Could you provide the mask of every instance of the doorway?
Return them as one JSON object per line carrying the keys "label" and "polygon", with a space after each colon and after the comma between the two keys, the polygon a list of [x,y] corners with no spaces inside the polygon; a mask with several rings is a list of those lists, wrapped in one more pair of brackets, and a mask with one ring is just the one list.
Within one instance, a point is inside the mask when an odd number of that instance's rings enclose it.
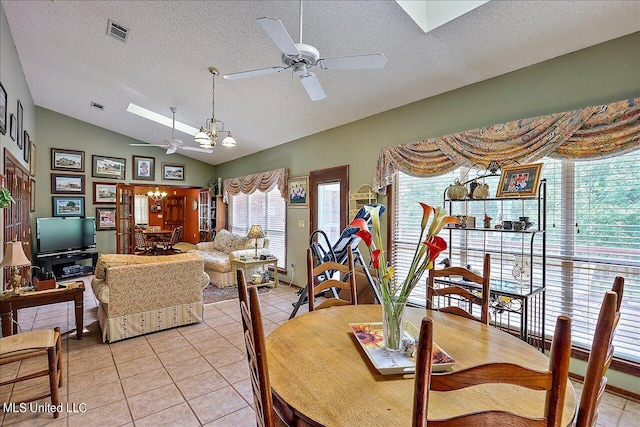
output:
{"label": "doorway", "polygon": [[310,231],[321,230],[325,232],[332,245],[336,243],[347,224],[348,204],[349,172],[349,167],[346,165],[333,168],[314,171],[310,171],[310,187],[312,196],[310,200]]}

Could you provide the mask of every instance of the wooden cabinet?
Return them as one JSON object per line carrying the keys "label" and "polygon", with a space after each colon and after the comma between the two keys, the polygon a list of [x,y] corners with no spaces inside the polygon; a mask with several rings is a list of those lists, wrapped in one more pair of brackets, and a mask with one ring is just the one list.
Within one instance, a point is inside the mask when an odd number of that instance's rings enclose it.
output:
{"label": "wooden cabinet", "polygon": [[227,224],[227,204],[223,200],[223,195],[219,195],[215,197],[215,223],[214,228],[216,232],[226,228]]}
{"label": "wooden cabinet", "polygon": [[199,233],[199,241],[202,242],[212,241],[212,229],[211,206],[211,200],[210,191],[207,187],[206,189],[201,189],[199,193],[199,209],[198,213]]}

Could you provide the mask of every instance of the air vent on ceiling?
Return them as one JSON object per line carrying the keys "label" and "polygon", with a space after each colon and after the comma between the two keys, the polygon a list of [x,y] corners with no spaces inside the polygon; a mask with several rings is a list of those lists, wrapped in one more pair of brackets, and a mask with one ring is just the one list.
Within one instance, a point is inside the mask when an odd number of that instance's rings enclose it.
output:
{"label": "air vent on ceiling", "polygon": [[104,106],[95,102],[91,102],[91,104],[90,105],[95,108],[102,110],[104,109]]}
{"label": "air vent on ceiling", "polygon": [[117,39],[121,41],[126,42],[127,37],[130,30],[122,26],[109,19],[108,24],[107,34],[112,36]]}

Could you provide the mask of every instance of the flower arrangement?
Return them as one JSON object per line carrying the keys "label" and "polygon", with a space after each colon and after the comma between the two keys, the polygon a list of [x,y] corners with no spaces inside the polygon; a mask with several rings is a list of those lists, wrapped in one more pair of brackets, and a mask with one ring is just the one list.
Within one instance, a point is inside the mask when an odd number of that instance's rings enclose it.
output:
{"label": "flower arrangement", "polygon": [[[354,219],[350,225],[359,228],[357,234],[369,248],[372,264],[375,269],[383,307],[383,330],[385,334],[385,346],[392,350],[399,350],[403,336],[404,318],[404,309],[408,298],[425,271],[431,268],[438,255],[448,247],[446,241],[438,235],[445,225],[460,223],[455,217],[448,215],[442,207],[435,208],[420,202],[423,210],[420,235],[408,273],[405,279],[400,284],[396,279],[394,268],[388,264],[382,240],[380,225],[380,213],[381,205],[367,205],[365,208],[371,216],[372,231],[370,231],[365,220],[361,218]],[[427,229],[431,217],[431,223]]]}
{"label": "flower arrangement", "polygon": [[4,187],[0,187],[0,209],[8,207],[11,203],[15,203],[15,201],[11,195],[10,191],[6,188]]}

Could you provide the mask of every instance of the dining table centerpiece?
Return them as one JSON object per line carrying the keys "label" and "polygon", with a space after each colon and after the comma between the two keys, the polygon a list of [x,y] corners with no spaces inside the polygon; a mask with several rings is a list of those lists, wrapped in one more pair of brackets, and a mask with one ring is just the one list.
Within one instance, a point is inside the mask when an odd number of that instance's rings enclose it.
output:
{"label": "dining table centerpiece", "polygon": [[350,225],[359,229],[356,233],[369,248],[372,266],[374,267],[381,298],[384,346],[391,351],[400,351],[404,334],[404,314],[408,298],[425,271],[433,267],[433,263],[440,253],[448,247],[446,241],[438,235],[444,226],[448,224],[457,224],[458,220],[449,214],[441,207],[434,208],[424,203],[420,203],[423,211],[421,223],[421,230],[407,276],[402,282],[398,281],[393,267],[388,263],[381,235],[380,216],[382,205],[370,205],[364,206],[371,218],[371,231],[363,218],[358,218],[352,221]]}

